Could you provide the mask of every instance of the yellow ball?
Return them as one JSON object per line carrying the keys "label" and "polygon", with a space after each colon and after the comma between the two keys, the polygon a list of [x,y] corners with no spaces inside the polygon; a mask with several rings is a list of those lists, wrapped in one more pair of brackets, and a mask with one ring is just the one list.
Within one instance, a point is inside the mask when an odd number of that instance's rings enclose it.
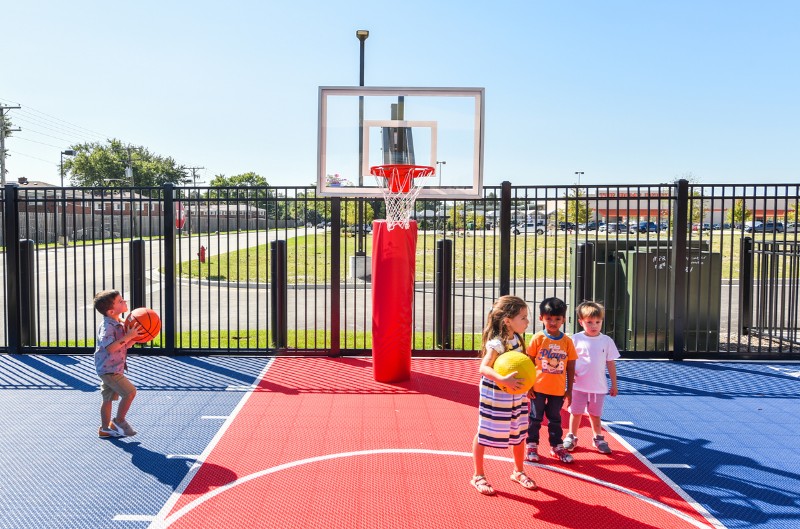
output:
{"label": "yellow ball", "polygon": [[531,358],[526,354],[515,351],[508,351],[497,358],[493,367],[496,372],[502,376],[504,376],[515,371],[518,373],[514,377],[522,381],[522,385],[516,390],[509,388],[502,384],[498,384],[501,389],[508,393],[517,395],[526,393],[533,387],[536,377],[536,368]]}

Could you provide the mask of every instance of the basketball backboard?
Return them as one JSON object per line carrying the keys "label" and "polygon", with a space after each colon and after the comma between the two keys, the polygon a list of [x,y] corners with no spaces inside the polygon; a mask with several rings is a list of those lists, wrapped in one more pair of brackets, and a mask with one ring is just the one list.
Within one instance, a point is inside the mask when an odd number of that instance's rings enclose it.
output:
{"label": "basketball backboard", "polygon": [[370,167],[391,164],[408,164],[434,167],[435,176],[426,178],[418,198],[440,199],[479,198],[482,192],[484,88],[326,87],[319,87],[318,169],[317,192],[322,196],[368,197],[381,195],[380,186],[370,171]]}

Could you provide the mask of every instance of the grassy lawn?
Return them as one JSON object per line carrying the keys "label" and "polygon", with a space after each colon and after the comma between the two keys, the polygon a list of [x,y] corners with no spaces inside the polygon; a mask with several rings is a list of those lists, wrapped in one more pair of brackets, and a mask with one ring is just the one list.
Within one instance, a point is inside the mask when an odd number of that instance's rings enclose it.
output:
{"label": "grassy lawn", "polygon": [[[512,276],[517,278],[538,279],[556,279],[569,278],[571,262],[570,247],[576,242],[617,240],[615,235],[587,233],[569,234],[559,232],[554,235],[541,235],[513,236],[511,242]],[[204,265],[195,260],[180,263],[180,276],[225,281],[269,282],[269,267],[265,265],[269,256],[269,245],[262,245],[211,257]],[[454,277],[457,281],[476,281],[493,280],[499,276],[499,238],[493,233],[453,237]],[[325,284],[329,282],[331,261],[329,233],[291,238],[287,241],[288,264],[289,284]],[[700,236],[693,232],[691,240],[709,244],[711,251],[722,253],[722,279],[737,279],[739,275],[740,232],[714,232]],[[434,281],[436,242],[444,237],[441,233],[434,235],[420,232],[417,243],[416,268],[416,281]],[[343,255],[353,256],[357,248],[354,237],[344,237],[341,241]],[[342,262],[341,279],[347,278],[349,262]],[[371,256],[372,246],[371,237],[367,237],[365,251]],[[638,240],[643,247],[648,242],[644,233]],[[657,240],[654,233],[649,244],[654,245]],[[772,240],[773,235],[767,235],[766,240]],[[637,240],[634,235],[627,240]],[[618,239],[624,242],[625,236]]]}
{"label": "grassy lawn", "polygon": [[[218,330],[220,331],[196,331],[179,333],[176,337],[176,348],[228,349],[265,349],[271,347],[271,333],[265,330],[241,331]],[[326,349],[330,347],[330,331],[300,331],[288,330],[287,347],[294,349]],[[341,348],[349,349],[372,348],[371,332],[342,331],[340,334]],[[480,346],[481,336],[477,334],[457,334],[453,335],[453,349],[477,350]],[[435,350],[433,332],[427,333],[414,333],[412,349]],[[94,339],[62,341],[37,344],[41,347],[94,347]],[[159,335],[154,341],[143,346],[136,346],[129,351],[132,353],[150,353],[159,354],[163,335]]]}

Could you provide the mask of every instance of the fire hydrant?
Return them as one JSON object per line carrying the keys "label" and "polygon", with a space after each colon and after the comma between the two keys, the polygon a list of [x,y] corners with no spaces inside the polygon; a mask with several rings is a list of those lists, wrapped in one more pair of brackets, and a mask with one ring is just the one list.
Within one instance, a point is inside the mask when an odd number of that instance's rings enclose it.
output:
{"label": "fire hydrant", "polygon": [[205,247],[201,245],[199,249],[199,253],[197,254],[199,258],[199,262],[201,263],[205,263],[206,261],[206,249]]}

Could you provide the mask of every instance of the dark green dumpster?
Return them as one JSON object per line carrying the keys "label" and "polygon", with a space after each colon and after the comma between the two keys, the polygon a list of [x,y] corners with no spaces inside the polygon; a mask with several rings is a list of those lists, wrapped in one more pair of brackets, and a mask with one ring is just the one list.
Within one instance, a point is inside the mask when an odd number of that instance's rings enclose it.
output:
{"label": "dark green dumpster", "polygon": [[[672,302],[671,240],[613,240],[609,239],[572,244],[572,309],[584,299],[593,299],[607,307],[603,331],[611,337],[622,351],[665,351],[673,349],[672,324],[669,307]],[[721,303],[721,253],[709,251],[707,241],[691,241],[687,254],[687,305],[685,309],[685,347],[687,351],[717,351],[719,342]],[[581,330],[574,315],[570,313],[568,329],[573,333]]]}

